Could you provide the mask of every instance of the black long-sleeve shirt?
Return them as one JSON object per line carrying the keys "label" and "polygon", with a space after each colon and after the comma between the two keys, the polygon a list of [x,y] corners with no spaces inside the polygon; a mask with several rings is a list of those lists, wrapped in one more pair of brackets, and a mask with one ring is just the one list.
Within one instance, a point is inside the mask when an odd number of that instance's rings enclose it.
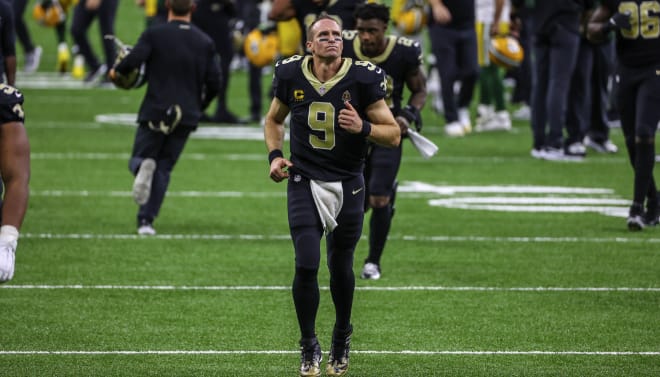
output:
{"label": "black long-sleeve shirt", "polygon": [[147,70],[147,90],[139,111],[138,122],[158,121],[163,119],[166,111],[171,105],[179,105],[182,110],[181,125],[196,127],[204,109],[217,94],[220,86],[220,65],[213,41],[197,27],[189,23],[180,21],[171,21],[164,24],[151,26],[144,31],[131,51],[115,68],[118,73],[125,74],[145,63]]}

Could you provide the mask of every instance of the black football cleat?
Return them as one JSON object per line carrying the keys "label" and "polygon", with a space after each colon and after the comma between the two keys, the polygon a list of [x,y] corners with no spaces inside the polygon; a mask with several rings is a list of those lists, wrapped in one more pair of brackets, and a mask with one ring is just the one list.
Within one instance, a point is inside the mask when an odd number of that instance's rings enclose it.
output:
{"label": "black football cleat", "polygon": [[302,377],[319,377],[321,373],[320,365],[322,360],[322,352],[316,336],[312,338],[304,338],[300,340],[301,356],[301,364],[299,374]]}
{"label": "black football cleat", "polygon": [[326,369],[327,376],[343,376],[348,371],[349,365],[349,354],[352,332],[352,325],[348,331],[340,335],[337,330],[333,331],[332,344]]}

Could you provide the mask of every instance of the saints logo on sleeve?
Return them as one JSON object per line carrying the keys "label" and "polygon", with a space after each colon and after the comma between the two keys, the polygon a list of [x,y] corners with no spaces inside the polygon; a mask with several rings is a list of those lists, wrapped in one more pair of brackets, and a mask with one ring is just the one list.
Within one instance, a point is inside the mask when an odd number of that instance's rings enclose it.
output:
{"label": "saints logo on sleeve", "polygon": [[17,89],[8,85],[0,83],[0,124],[11,122],[24,122],[24,113],[22,105],[24,98],[21,92]]}

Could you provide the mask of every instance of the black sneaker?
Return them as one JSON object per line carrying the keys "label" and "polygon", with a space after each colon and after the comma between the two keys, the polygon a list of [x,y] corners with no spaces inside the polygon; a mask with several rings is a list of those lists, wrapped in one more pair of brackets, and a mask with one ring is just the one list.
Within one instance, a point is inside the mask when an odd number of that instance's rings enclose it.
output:
{"label": "black sneaker", "polygon": [[333,331],[332,344],[326,369],[326,374],[329,376],[343,376],[347,371],[349,367],[349,354],[352,331],[352,325],[348,330],[341,335],[336,329]]}
{"label": "black sneaker", "polygon": [[640,231],[645,227],[644,218],[644,210],[642,205],[638,203],[633,203],[630,208],[629,213],[627,220],[627,226],[630,231]]}
{"label": "black sneaker", "polygon": [[301,356],[300,377],[317,377],[321,375],[320,365],[322,360],[322,354],[320,346],[316,337],[311,338],[304,338],[300,340]]}

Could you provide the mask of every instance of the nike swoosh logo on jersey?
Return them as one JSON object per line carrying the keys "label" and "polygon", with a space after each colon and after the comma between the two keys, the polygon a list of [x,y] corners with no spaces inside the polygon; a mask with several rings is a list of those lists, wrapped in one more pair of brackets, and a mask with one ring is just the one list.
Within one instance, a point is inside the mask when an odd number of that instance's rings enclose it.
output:
{"label": "nike swoosh logo on jersey", "polygon": [[360,188],[352,190],[352,194],[355,195],[359,193],[359,192],[363,190],[363,187],[360,187]]}

